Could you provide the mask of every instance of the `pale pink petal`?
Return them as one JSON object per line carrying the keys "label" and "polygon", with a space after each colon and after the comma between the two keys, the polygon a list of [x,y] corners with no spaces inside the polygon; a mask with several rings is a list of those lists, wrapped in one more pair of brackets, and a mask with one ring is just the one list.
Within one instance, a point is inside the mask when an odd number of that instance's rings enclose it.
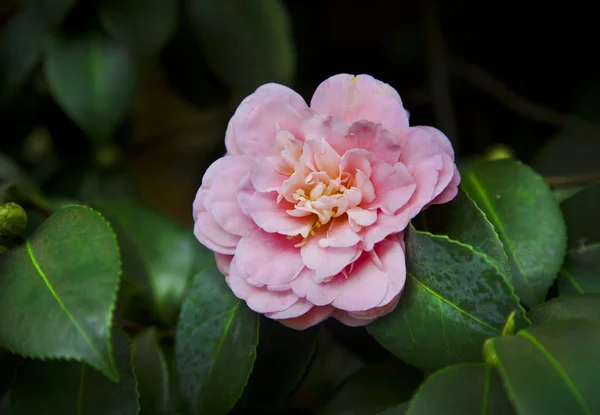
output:
{"label": "pale pink petal", "polygon": [[309,216],[301,217],[294,217],[285,212],[288,210],[293,210],[294,206],[285,199],[277,203],[277,193],[272,192],[268,193],[255,192],[253,196],[251,197],[246,210],[254,222],[261,228],[267,232],[293,236],[299,234],[305,237],[308,235],[314,223],[315,219]]}
{"label": "pale pink petal", "polygon": [[319,240],[326,236],[323,228],[313,236],[308,237],[306,242],[301,248],[302,262],[309,268],[315,271],[317,280],[323,281],[337,274],[348,265],[355,255],[357,248],[356,246],[344,247],[337,248],[333,247],[324,248],[319,244]]}
{"label": "pale pink petal", "polygon": [[269,313],[265,313],[265,316],[269,318],[278,320],[281,319],[289,319],[293,318],[298,317],[306,313],[315,306],[305,299],[301,298],[295,303],[287,309],[281,311]]}
{"label": "pale pink petal", "polygon": [[389,216],[379,211],[376,222],[372,225],[363,229],[363,246],[366,251],[372,250],[375,245],[390,235],[404,231],[408,224],[411,218],[409,209],[402,209],[393,216]]}
{"label": "pale pink petal", "polygon": [[248,209],[250,200],[252,196],[256,191],[256,190],[252,184],[250,177],[250,173],[249,173],[241,179],[240,184],[238,190],[237,199],[241,210],[245,215],[250,216]]}
{"label": "pale pink petal", "polygon": [[283,182],[289,178],[289,175],[281,174],[277,169],[277,164],[282,157],[280,156],[263,156],[255,158],[250,173],[250,178],[255,189],[260,192],[268,192],[274,190],[279,190]]}
{"label": "pale pink petal", "polygon": [[402,163],[398,163],[392,166],[382,162],[378,162],[372,166],[372,172],[370,179],[374,187],[376,197],[372,202],[364,205],[365,208],[379,208],[388,215],[392,215],[408,202],[415,191],[417,184],[407,169]]}
{"label": "pale pink petal", "polygon": [[438,179],[434,189],[432,197],[433,199],[436,197],[448,186],[454,175],[455,164],[448,155],[444,154],[442,157],[443,161],[443,167],[439,170],[438,175]]}
{"label": "pale pink petal", "polygon": [[329,288],[327,283],[320,283],[316,282],[316,278],[314,270],[306,268],[290,283],[293,291],[298,297],[305,298],[311,303],[317,306],[323,306],[331,304],[338,294],[337,290]]}
{"label": "pale pink petal", "polygon": [[325,248],[330,247],[338,247],[342,248],[355,246],[361,239],[359,235],[352,229],[347,219],[345,218],[340,218],[334,220],[327,231],[325,237],[319,240],[318,242],[320,246]]}
{"label": "pale pink petal", "polygon": [[335,178],[339,176],[339,169],[341,160],[341,156],[323,139],[319,141],[315,140],[308,140],[304,143],[303,156],[304,161],[313,171],[320,172],[326,172],[331,178]]}
{"label": "pale pink petal", "polygon": [[436,197],[429,204],[441,204],[446,203],[454,199],[458,193],[458,187],[461,181],[461,177],[457,167],[454,165],[454,173],[452,178],[450,182],[446,188]]}
{"label": "pale pink petal", "polygon": [[337,118],[324,115],[318,114],[306,120],[303,126],[306,140],[320,140],[325,139],[334,150],[341,156],[347,151],[353,148],[358,148],[358,139],[355,135],[349,136],[349,126],[341,120]]}
{"label": "pale pink petal", "polygon": [[426,126],[417,126],[413,128],[419,128],[429,133],[430,135],[443,150],[451,157],[453,162],[455,159],[454,150],[450,141],[446,135],[442,132],[434,127]]}
{"label": "pale pink petal", "polygon": [[252,165],[252,158],[245,156],[228,156],[220,159],[211,166],[216,170],[216,176],[212,182],[208,195],[210,202],[210,211],[215,219],[224,230],[230,233],[241,236],[246,236],[252,233],[257,227],[251,219],[242,212],[237,197],[238,194],[237,189],[242,178],[249,172]]}
{"label": "pale pink petal", "polygon": [[320,114],[331,115],[341,119],[348,124],[363,120],[367,120],[376,123],[380,123],[395,136],[399,136],[402,132],[408,128],[408,117],[398,93],[390,86],[367,75],[354,76],[347,74],[339,74],[326,80],[318,86],[311,100],[311,108]]}
{"label": "pale pink petal", "polygon": [[330,317],[334,310],[334,308],[329,306],[322,307],[315,307],[311,308],[308,312],[298,317],[289,319],[285,319],[279,320],[282,324],[288,327],[298,330],[303,330],[316,325],[320,323]]}
{"label": "pale pink petal", "polygon": [[294,247],[294,241],[290,240],[285,236],[258,231],[251,236],[242,238],[238,244],[235,254],[237,264],[239,271],[244,278],[249,277],[260,284],[275,285],[288,283],[294,279],[304,267],[299,248]]}
{"label": "pale pink petal", "polygon": [[219,253],[215,253],[215,260],[217,267],[222,274],[226,276],[228,276],[230,272],[230,265],[232,260],[234,256],[232,255],[224,255]]}
{"label": "pale pink petal", "polygon": [[369,226],[376,222],[378,216],[376,211],[370,210],[366,210],[359,207],[348,209],[347,213],[350,223],[354,223],[359,226],[366,227],[364,226]]}
{"label": "pale pink petal", "polygon": [[291,291],[283,292],[277,292],[269,291],[264,288],[258,288],[248,284],[240,274],[237,264],[237,255],[232,261],[230,267],[230,274],[225,280],[235,295],[246,302],[249,308],[258,313],[276,312],[288,309],[300,299]]}
{"label": "pale pink petal", "polygon": [[339,294],[332,303],[334,307],[348,311],[363,311],[378,306],[387,294],[389,281],[393,279],[400,282],[403,287],[406,276],[404,253],[399,243],[385,240],[375,246],[375,251],[384,268],[378,267],[368,253],[364,253],[355,263],[352,271],[347,278],[337,277],[326,285],[336,284]]}
{"label": "pale pink petal", "polygon": [[371,165],[377,162],[377,158],[374,154],[362,149],[353,149],[346,152],[342,157],[340,168],[341,172],[344,172],[354,176],[357,171],[361,171],[368,179],[371,174]]}
{"label": "pale pink petal", "polygon": [[360,170],[356,170],[355,177],[354,185],[361,191],[362,199],[363,203],[369,203],[373,201],[376,196],[374,187],[372,183],[366,175]]}
{"label": "pale pink petal", "polygon": [[287,130],[292,133],[296,139],[303,139],[302,123],[311,113],[302,97],[292,90],[284,86],[271,83],[260,87],[240,104],[229,123],[226,135],[226,145],[228,152],[232,154],[261,155],[270,155],[272,143],[279,129]]}
{"label": "pale pink petal", "polygon": [[349,312],[341,310],[336,310],[332,316],[334,318],[346,325],[352,327],[357,327],[364,326],[372,322],[378,318],[388,314],[395,309],[399,301],[400,296],[398,295],[388,304],[382,307],[377,307],[361,312]]}
{"label": "pale pink petal", "polygon": [[370,121],[362,120],[352,124],[350,128],[349,135],[357,137],[357,143],[356,148],[364,149],[376,155],[378,159],[390,165],[396,164],[401,153],[402,147],[390,132],[387,131],[383,125],[374,123]]}
{"label": "pale pink petal", "polygon": [[211,250],[222,254],[231,255],[235,253],[237,243],[239,242],[240,238],[239,236],[228,233],[217,223],[210,213],[206,212],[197,212],[196,219],[194,226],[194,233],[197,239],[204,245]]}

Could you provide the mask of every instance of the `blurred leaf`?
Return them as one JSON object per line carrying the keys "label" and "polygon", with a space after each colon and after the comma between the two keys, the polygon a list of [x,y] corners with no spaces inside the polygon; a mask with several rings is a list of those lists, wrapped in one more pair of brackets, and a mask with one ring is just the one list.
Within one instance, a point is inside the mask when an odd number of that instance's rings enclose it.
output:
{"label": "blurred leaf", "polygon": [[14,352],[25,356],[43,358],[66,358],[85,361],[113,380],[117,381],[119,377],[114,366],[109,340],[112,314],[119,282],[120,266],[119,254],[115,236],[107,222],[96,212],[86,207],[78,206],[61,210],[46,220],[24,244],[3,254],[0,259],[0,345]]}
{"label": "blurred leaf", "polygon": [[581,190],[566,200],[561,203],[561,208],[567,228],[567,233],[569,246],[579,246],[596,242],[600,242],[600,221],[595,220],[600,212],[600,182],[589,186]]}
{"label": "blurred leaf", "polygon": [[402,403],[398,405],[387,409],[379,413],[378,415],[405,415],[407,410],[408,410],[409,403],[408,401]]}
{"label": "blurred leaf", "polygon": [[266,82],[275,82],[289,85],[294,75],[295,65],[295,55],[288,15],[284,5],[278,0],[255,0],[251,2],[243,0],[222,0],[218,2],[206,0],[185,0],[186,6],[196,32],[203,46],[210,65],[218,76],[233,90],[246,94]]}
{"label": "blurred leaf", "polygon": [[[0,184],[5,192],[11,187],[15,187],[21,197],[32,201],[39,206],[48,207],[49,203],[42,195],[38,187],[20,168],[14,161],[4,154],[0,152]],[[2,196],[2,190],[0,190],[0,199]]]}
{"label": "blurred leaf", "polygon": [[487,362],[498,368],[508,395],[517,412],[521,414],[542,414],[546,415],[559,414],[590,414],[600,413],[600,396],[597,392],[597,388],[600,383],[600,373],[597,369],[600,365],[600,325],[587,321],[565,321],[548,324],[537,325],[521,331],[515,336],[497,337],[486,342],[484,353]]}
{"label": "blurred leaf", "polygon": [[169,388],[168,375],[166,361],[156,336],[156,329],[150,328],[139,335],[135,338],[132,344],[132,361],[138,384],[140,412],[142,415],[161,414],[168,410],[169,398]]}
{"label": "blurred leaf", "polygon": [[0,401],[4,397],[10,388],[20,365],[22,364],[23,359],[19,356],[8,352],[0,348]]}
{"label": "blurred leaf", "polygon": [[474,203],[461,187],[457,196],[449,203],[442,205],[433,205],[424,212],[424,219],[427,226],[426,230],[434,234],[447,236],[451,239],[470,245],[476,250],[488,256],[510,283],[511,273],[507,255],[495,229],[481,209]]}
{"label": "blurred leaf", "polygon": [[22,0],[23,9],[40,18],[44,23],[46,28],[54,30],[63,20],[76,3],[79,0]]}
{"label": "blurred leaf", "polygon": [[213,254],[199,244],[194,237],[191,229],[184,229],[168,217],[148,206],[138,203],[97,200],[94,204],[108,219],[116,231],[123,258],[123,276],[147,297],[153,304],[157,315],[169,324],[174,322],[192,278],[202,269],[214,263]]}
{"label": "blurred leaf", "polygon": [[560,271],[558,282],[558,286],[560,295],[579,293],[600,293],[600,243],[579,247],[570,250]]}
{"label": "blurred leaf", "polygon": [[454,415],[484,414],[495,415],[515,414],[506,396],[497,373],[488,366],[480,363],[468,363],[447,367],[435,373],[422,384],[410,403],[406,415]]}
{"label": "blurred leaf", "polygon": [[260,321],[259,342],[256,361],[245,392],[247,393],[252,406],[268,402],[275,402],[283,400],[299,383],[314,353],[319,335],[319,326],[300,331],[294,330],[284,326],[277,321],[262,317]]}
{"label": "blurred leaf", "polygon": [[600,322],[600,294],[581,294],[573,295],[561,296],[544,303],[528,312],[528,316],[531,320],[533,324],[539,324],[574,319],[579,319],[590,320]]}
{"label": "blurred leaf", "polygon": [[584,188],[585,187],[579,186],[571,186],[569,187],[562,188],[557,188],[553,190],[553,193],[557,201],[560,203],[569,198]]}
{"label": "blurred leaf", "polygon": [[36,414],[55,415],[85,414],[90,415],[134,415],[138,413],[138,408],[136,384],[130,361],[130,353],[126,337],[121,331],[115,331],[113,335],[115,364],[120,376],[120,382],[116,383],[108,379],[84,363],[69,361],[29,361],[20,369],[11,393],[11,415],[32,415]]}
{"label": "blurred leaf", "polygon": [[422,374],[417,369],[409,367],[396,359],[392,358],[385,361],[376,363],[366,366],[348,378],[337,393],[320,414],[325,415],[353,415],[374,414],[389,407],[408,400],[422,379]]}
{"label": "blurred leaf", "polygon": [[101,0],[98,11],[100,21],[104,29],[116,40],[127,46],[132,50],[144,56],[151,56],[158,53],[173,33],[177,24],[178,2],[167,0]]}
{"label": "blurred leaf", "polygon": [[532,167],[541,174],[547,176],[565,176],[598,172],[598,158],[597,156],[600,152],[600,139],[597,135],[573,129],[568,131],[563,132],[543,146],[532,161]]}
{"label": "blurred leaf", "polygon": [[125,114],[138,81],[138,69],[137,64],[127,50],[117,42],[99,34],[92,33],[81,37],[55,39],[49,46],[45,64],[46,75],[51,93],[61,107],[85,133],[99,145],[109,140]]}
{"label": "blurred leaf", "polygon": [[226,414],[239,398],[247,382],[255,360],[258,337],[258,315],[249,310],[242,300],[237,299],[226,284],[224,276],[214,266],[199,274],[189,290],[182,308],[176,331],[175,350],[180,390],[188,405],[191,413],[200,414],[210,413],[215,415]]}
{"label": "blurred leaf", "polygon": [[432,369],[454,363],[480,360],[483,342],[489,337],[501,334],[506,321],[512,311],[517,310],[517,326],[524,325],[524,313],[510,285],[488,257],[469,246],[450,240],[446,237],[417,231],[411,226],[406,235],[407,259],[407,281],[398,307],[391,313],[370,324],[367,329],[381,344],[403,361],[423,369]]}
{"label": "blurred leaf", "polygon": [[494,226],[507,252],[512,273],[512,281],[517,295],[526,306],[532,307],[542,302],[549,288],[554,281],[564,258],[566,246],[566,230],[559,205],[544,180],[528,167],[515,160],[505,159],[492,162],[473,164],[463,178],[463,186],[469,195],[483,211]]}

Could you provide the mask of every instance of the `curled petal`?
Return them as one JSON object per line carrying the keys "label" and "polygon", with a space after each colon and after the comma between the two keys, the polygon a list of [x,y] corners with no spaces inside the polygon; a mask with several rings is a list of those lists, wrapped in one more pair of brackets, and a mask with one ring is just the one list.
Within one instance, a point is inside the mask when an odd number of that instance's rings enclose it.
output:
{"label": "curled petal", "polygon": [[235,252],[237,243],[240,241],[240,236],[234,235],[227,232],[219,225],[210,213],[205,211],[197,213],[194,228],[194,234],[199,241],[204,245],[215,252],[228,255],[233,255]]}
{"label": "curled petal", "polygon": [[308,238],[306,242],[301,248],[302,262],[309,268],[315,271],[316,280],[323,281],[341,272],[350,262],[355,256],[358,246],[342,247],[322,247],[319,242],[325,235],[322,227],[321,230]]}
{"label": "curled petal", "polygon": [[313,218],[307,216],[299,217],[293,217],[285,211],[294,209],[292,205],[284,199],[277,203],[277,196],[274,192],[268,193],[255,192],[248,203],[247,212],[255,223],[261,228],[267,232],[293,236],[298,235],[307,236],[312,228],[314,222]]}
{"label": "curled petal", "polygon": [[369,251],[373,249],[375,245],[389,236],[403,231],[407,226],[411,218],[409,209],[404,209],[391,216],[387,215],[382,212],[379,212],[376,222],[372,225],[363,229],[363,246],[364,250]]}
{"label": "curled petal", "polygon": [[410,200],[417,187],[417,183],[413,177],[402,163],[398,163],[393,166],[380,162],[372,166],[372,173],[370,179],[374,187],[376,197],[372,202],[364,205],[365,208],[378,208],[388,215],[393,215]]}
{"label": "curled petal", "polygon": [[278,320],[285,319],[290,319],[298,317],[305,314],[315,306],[305,299],[301,298],[298,301],[288,308],[284,310],[264,314],[269,318]]}
{"label": "curled petal", "polygon": [[334,308],[330,306],[326,306],[322,307],[313,307],[306,313],[296,318],[284,319],[278,320],[283,324],[288,327],[298,330],[303,330],[316,325],[320,323],[328,318],[333,314]]}

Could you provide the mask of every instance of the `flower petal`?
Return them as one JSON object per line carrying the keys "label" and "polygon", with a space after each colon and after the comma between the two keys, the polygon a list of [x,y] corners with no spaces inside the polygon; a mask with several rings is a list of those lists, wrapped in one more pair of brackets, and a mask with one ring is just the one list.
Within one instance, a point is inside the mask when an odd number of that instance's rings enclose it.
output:
{"label": "flower petal", "polygon": [[390,235],[404,231],[412,217],[410,215],[410,210],[406,208],[398,212],[392,216],[387,215],[382,212],[379,212],[376,222],[372,225],[363,229],[363,246],[364,250],[368,251],[372,250],[375,245]]}
{"label": "flower petal", "polygon": [[287,237],[277,234],[270,234],[260,231],[256,231],[252,236],[242,238],[238,244],[235,254],[235,257],[240,274],[245,278],[249,277],[256,282],[260,284],[273,285],[278,285],[287,283],[291,281],[301,272],[304,267],[299,249],[294,247],[294,241],[287,239]]}
{"label": "flower petal", "polygon": [[232,255],[225,255],[217,253],[215,253],[215,260],[217,267],[222,274],[226,276],[228,276],[230,272],[230,265],[232,260],[234,256]]}
{"label": "flower petal", "polygon": [[288,308],[284,310],[276,312],[269,313],[265,313],[265,316],[269,318],[278,320],[281,319],[289,319],[293,318],[298,317],[306,313],[314,307],[314,305],[305,299],[301,297],[298,301]]}
{"label": "flower petal", "polygon": [[315,221],[312,216],[296,217],[289,215],[285,210],[291,210],[295,207],[285,199],[277,203],[277,194],[273,192],[265,193],[255,192],[248,203],[247,212],[255,223],[266,232],[283,234],[292,236],[299,235],[306,237],[309,233]]}
{"label": "flower petal", "polygon": [[298,139],[303,139],[302,123],[311,113],[302,97],[291,89],[282,85],[270,83],[260,87],[240,104],[228,125],[225,142],[229,154],[264,155],[271,155],[271,145],[276,136],[278,129],[289,130]]}
{"label": "flower petal", "polygon": [[303,330],[316,325],[320,323],[330,317],[334,310],[334,308],[330,306],[326,306],[324,307],[315,307],[311,308],[308,312],[298,317],[289,319],[283,319],[278,321],[286,326],[298,330]]}
{"label": "flower petal", "polygon": [[[320,246],[324,248],[331,247],[335,247],[342,248],[355,246],[361,239],[359,235],[351,228],[349,221],[345,218],[340,218],[333,221],[326,233],[325,238],[321,238],[318,242]],[[359,208],[355,208],[350,210],[361,209]]]}
{"label": "flower petal", "polygon": [[454,165],[454,174],[450,182],[446,188],[436,197],[429,204],[441,204],[446,203],[454,199],[458,193],[458,187],[461,181],[461,177],[457,167]]}
{"label": "flower petal", "polygon": [[398,163],[392,166],[382,162],[378,162],[372,166],[372,172],[370,179],[373,185],[376,197],[372,202],[364,205],[363,208],[380,208],[386,215],[393,215],[410,200],[417,186],[416,182],[407,169],[402,163]]}
{"label": "flower petal", "polygon": [[396,164],[401,153],[402,147],[389,131],[385,129],[383,125],[374,123],[370,121],[362,120],[352,124],[349,131],[349,135],[357,137],[357,143],[355,148],[359,148],[364,149],[376,155],[378,159],[390,165]]}
{"label": "flower petal", "polygon": [[194,228],[194,234],[199,241],[208,248],[215,252],[228,255],[231,255],[235,253],[237,243],[240,241],[240,236],[234,235],[227,232],[218,224],[211,214],[205,211],[197,212]]}
{"label": "flower petal", "polygon": [[315,271],[317,280],[324,280],[341,272],[349,264],[356,254],[357,246],[343,247],[322,247],[318,242],[326,236],[323,227],[313,235],[307,238],[306,242],[301,248],[301,254],[303,263],[309,268]]}
{"label": "flower petal", "polygon": [[363,120],[368,120],[375,123],[380,123],[396,137],[408,128],[408,115],[402,104],[400,97],[394,88],[368,75],[353,76],[348,74],[339,74],[326,80],[318,86],[311,100],[311,109],[321,114],[331,115],[341,119],[348,124]]}

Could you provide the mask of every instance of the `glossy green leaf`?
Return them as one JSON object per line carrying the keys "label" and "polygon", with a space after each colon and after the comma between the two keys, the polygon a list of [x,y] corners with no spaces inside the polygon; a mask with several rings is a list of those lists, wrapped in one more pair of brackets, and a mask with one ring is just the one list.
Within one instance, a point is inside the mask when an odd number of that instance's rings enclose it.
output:
{"label": "glossy green leaf", "polygon": [[17,371],[23,360],[21,357],[14,354],[8,352],[3,349],[0,349],[0,399],[1,401],[10,388],[17,372]]}
{"label": "glossy green leaf", "polygon": [[600,293],[600,243],[574,248],[570,250],[560,271],[558,282],[559,291],[561,295],[580,293]]}
{"label": "glossy green leaf", "polygon": [[600,294],[577,294],[571,295],[561,296],[544,303],[528,312],[528,316],[534,324],[538,324],[575,319],[593,320],[600,323]]}
{"label": "glossy green leaf", "polygon": [[369,325],[368,330],[382,345],[402,360],[423,369],[432,369],[454,363],[481,360],[483,343],[487,338],[500,334],[511,312],[517,311],[517,327],[524,324],[524,313],[511,287],[495,265],[488,257],[469,246],[449,239],[445,237],[417,231],[411,226],[406,234],[407,260],[407,280],[398,306],[393,312]]}
{"label": "glossy green leaf", "polygon": [[98,415],[133,415],[138,414],[138,405],[136,383],[130,361],[130,353],[126,337],[123,333],[115,331],[114,336],[115,364],[120,375],[120,380],[117,384],[108,379],[84,363],[69,361],[29,361],[20,369],[11,392],[11,415],[68,415],[75,414]]}
{"label": "glossy green leaf", "polygon": [[507,252],[512,273],[512,280],[517,295],[526,306],[532,307],[542,302],[561,266],[566,251],[566,230],[558,203],[543,179],[528,167],[515,160],[507,159],[471,165],[461,183],[469,195],[483,211],[494,226]]}
{"label": "glossy green leaf", "polygon": [[94,206],[104,214],[115,229],[123,255],[123,276],[153,304],[155,313],[168,323],[174,322],[184,297],[193,277],[204,268],[214,264],[214,255],[198,243],[191,229],[184,229],[168,217],[148,206],[139,203],[102,200],[96,200]]}
{"label": "glossy green leaf", "polygon": [[212,68],[232,90],[246,93],[267,82],[291,83],[295,68],[295,54],[288,14],[282,2],[278,0],[255,0],[251,2],[243,0],[222,0],[218,2],[207,0],[186,0],[187,11]]}
{"label": "glossy green leaf", "polygon": [[169,387],[167,366],[165,357],[156,337],[156,331],[153,327],[139,335],[133,340],[132,347],[132,361],[138,384],[140,411],[141,415],[157,415],[167,412],[169,401]]}
{"label": "glossy green leaf", "polygon": [[497,373],[487,365],[480,363],[468,363],[451,366],[443,369],[430,376],[421,386],[410,403],[406,415],[467,415],[471,414],[506,415],[515,414],[506,396]]}
{"label": "glossy green leaf", "polygon": [[365,366],[346,380],[340,389],[320,414],[325,415],[352,415],[375,414],[392,406],[397,405],[409,399],[416,388],[422,380],[422,374],[417,369],[410,367],[395,359],[391,359]]}
{"label": "glossy green leaf", "polygon": [[567,231],[569,246],[579,247],[583,244],[588,244],[600,242],[600,221],[596,220],[600,210],[600,182],[581,190],[571,197],[561,203],[561,207],[567,227]]}
{"label": "glossy green leaf", "polygon": [[189,407],[190,413],[201,414],[211,413],[215,415],[226,414],[240,397],[247,382],[255,360],[258,340],[258,315],[249,310],[243,301],[236,298],[226,284],[224,276],[214,266],[199,274],[194,281],[183,304],[176,332],[175,345],[176,361],[180,390]]}
{"label": "glossy green leaf", "polygon": [[50,90],[54,98],[61,107],[86,134],[98,144],[104,143],[110,138],[125,114],[138,81],[138,68],[136,62],[124,46],[102,35],[94,33],[79,37],[55,39],[48,48],[45,66],[45,70]]}
{"label": "glossy green leaf", "polygon": [[441,205],[432,205],[423,214],[425,230],[438,235],[445,235],[454,240],[470,245],[476,250],[486,255],[499,269],[502,274],[510,281],[511,273],[507,255],[495,229],[481,209],[474,203],[461,187],[458,194],[451,202]]}
{"label": "glossy green leaf", "polygon": [[259,342],[256,361],[245,392],[252,406],[268,402],[275,402],[283,399],[297,386],[305,372],[315,350],[320,331],[318,326],[301,331],[293,330],[276,321],[263,317],[260,319]]}
{"label": "glossy green leaf", "polygon": [[98,11],[101,24],[108,34],[134,51],[145,56],[150,56],[158,52],[164,45],[173,33],[177,24],[178,6],[177,2],[169,0],[101,0]]}
{"label": "glossy green leaf", "polygon": [[600,325],[594,322],[582,321],[565,321],[533,326],[519,332],[516,336],[498,337],[486,342],[484,353],[486,361],[498,369],[509,398],[518,414],[571,415],[583,414],[588,415],[600,413],[600,396],[597,389],[600,382],[600,352]]}
{"label": "glossy green leaf", "polygon": [[0,345],[14,352],[25,356],[43,358],[68,358],[87,362],[113,380],[117,380],[118,376],[112,360],[110,337],[113,310],[120,278],[120,260],[115,236],[110,227],[101,215],[87,207],[77,206],[59,211],[47,219],[25,243],[1,255],[0,262]]}

